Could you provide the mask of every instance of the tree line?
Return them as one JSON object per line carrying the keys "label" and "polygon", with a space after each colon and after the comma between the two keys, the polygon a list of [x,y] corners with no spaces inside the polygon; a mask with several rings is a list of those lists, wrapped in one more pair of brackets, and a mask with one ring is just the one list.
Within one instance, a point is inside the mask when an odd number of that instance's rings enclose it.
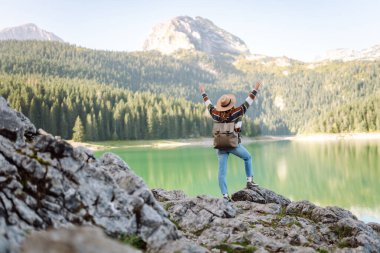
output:
{"label": "tree line", "polygon": [[215,76],[207,71],[203,70],[198,64],[194,64],[190,61],[185,61],[171,56],[163,55],[158,52],[153,51],[145,52],[116,52],[100,50],[92,50],[65,43],[44,41],[11,41],[0,41],[0,71],[4,73],[13,74],[40,74],[57,77],[86,79],[89,80],[94,80],[100,83],[111,84],[117,87],[125,87],[133,91],[142,90],[150,90],[154,89],[160,93],[165,86],[167,88],[172,86],[179,90],[181,86],[192,86],[201,82],[213,82]]}
{"label": "tree line", "polygon": [[[192,103],[182,98],[170,97],[163,95],[157,95],[150,92],[132,92],[124,88],[118,88],[106,85],[101,85],[94,81],[53,77],[45,77],[38,75],[9,75],[1,74],[0,79],[0,95],[6,98],[12,107],[26,115],[38,128],[42,128],[52,134],[61,136],[66,139],[86,140],[88,141],[111,140],[169,139],[211,136],[212,122],[206,111],[203,103]],[[259,126],[249,119],[245,119],[243,127],[244,134],[250,136],[259,135]]]}
{"label": "tree line", "polygon": [[319,117],[309,126],[310,132],[333,133],[366,132],[373,132],[380,131],[380,94],[377,94],[368,98],[362,99],[351,104],[335,108],[324,114]]}
{"label": "tree line", "polygon": [[[291,133],[319,132],[330,131],[329,127],[317,129],[313,126],[315,122],[320,120],[331,111],[341,108],[352,108],[344,113],[340,113],[340,120],[354,122],[350,119],[355,118],[356,123],[346,127],[339,128],[339,131],[361,131],[368,131],[373,131],[371,127],[358,127],[367,125],[366,121],[374,122],[374,116],[367,117],[366,114],[379,116],[379,110],[372,106],[367,106],[369,101],[380,100],[380,61],[327,62],[315,64],[304,63],[291,61],[289,66],[279,66],[274,62],[268,62],[264,64],[258,61],[242,60],[235,65],[246,72],[246,79],[251,80],[258,77],[263,80],[265,84],[258,97],[258,114],[252,115],[257,119],[265,124],[262,129],[262,134],[271,133],[277,134],[282,129]],[[248,89],[247,85],[236,89]],[[379,127],[374,131],[379,131]]]}
{"label": "tree line", "polygon": [[[2,41],[0,45],[0,73],[12,75],[41,75],[47,78],[58,78],[94,82],[113,87],[124,87],[133,92],[150,92],[157,96],[178,97],[197,103],[201,101],[197,87],[199,83],[204,83],[210,99],[215,102],[221,94],[234,92],[237,96],[238,102],[243,102],[256,80],[262,80],[264,85],[257,97],[254,109],[248,110],[247,116],[259,126],[261,134],[283,135],[314,131],[313,123],[332,109],[351,105],[357,101],[366,101],[368,97],[378,94],[380,85],[380,61],[329,62],[314,64],[304,63],[284,58],[279,60],[275,58],[268,58],[253,60],[241,57],[235,61],[213,58],[199,52],[183,51],[171,56],[163,55],[157,52],[116,52],[87,49],[66,43],[29,41]],[[362,126],[365,118],[360,117]],[[81,115],[81,120],[86,121]]]}

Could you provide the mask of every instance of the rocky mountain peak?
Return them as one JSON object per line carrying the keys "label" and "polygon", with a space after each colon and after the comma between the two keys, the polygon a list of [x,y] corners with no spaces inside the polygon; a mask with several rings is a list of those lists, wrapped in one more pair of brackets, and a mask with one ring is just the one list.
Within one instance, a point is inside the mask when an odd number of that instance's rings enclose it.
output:
{"label": "rocky mountain peak", "polygon": [[211,21],[205,18],[199,17],[180,16],[155,26],[146,40],[143,47],[144,50],[157,50],[166,54],[170,54],[180,49],[195,50],[204,52],[211,55],[227,54],[232,55],[236,55],[249,53],[249,50],[244,41],[232,34],[217,26]]}
{"label": "rocky mountain peak", "polygon": [[0,31],[0,40],[33,40],[52,41],[56,41],[63,42],[63,39],[52,33],[44,30],[40,28],[36,25],[32,23],[28,23],[23,25],[14,27],[5,28],[1,30]]}

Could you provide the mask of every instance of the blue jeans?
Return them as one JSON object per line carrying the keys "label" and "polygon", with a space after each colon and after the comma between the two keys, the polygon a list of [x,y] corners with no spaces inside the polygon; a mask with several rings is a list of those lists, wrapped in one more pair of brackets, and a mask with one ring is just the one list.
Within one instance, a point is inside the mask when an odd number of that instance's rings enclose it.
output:
{"label": "blue jeans", "polygon": [[219,166],[219,172],[218,176],[219,186],[222,194],[228,194],[228,190],[226,181],[227,169],[227,163],[230,152],[231,153],[239,157],[244,160],[245,170],[246,176],[248,177],[252,177],[253,175],[252,162],[252,158],[250,154],[244,146],[240,144],[235,148],[227,149],[222,149],[224,150],[218,149],[217,151]]}

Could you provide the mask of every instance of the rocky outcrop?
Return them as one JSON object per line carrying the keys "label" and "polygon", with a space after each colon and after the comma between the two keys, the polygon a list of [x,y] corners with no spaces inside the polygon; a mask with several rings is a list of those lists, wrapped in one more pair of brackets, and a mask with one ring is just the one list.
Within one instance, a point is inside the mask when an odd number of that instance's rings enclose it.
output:
{"label": "rocky outcrop", "polygon": [[139,252],[137,250],[105,237],[104,232],[110,237],[137,246],[143,251],[156,252],[317,252],[380,252],[380,225],[375,223],[365,224],[348,211],[337,207],[319,207],[307,201],[292,202],[286,198],[262,187],[254,187],[236,192],[232,196],[233,202],[207,196],[188,197],[181,191],[168,191],[161,189],[149,190],[141,178],[134,174],[125,162],[110,152],[97,159],[86,149],[73,147],[63,140],[36,129],[26,117],[10,108],[4,99],[0,98],[0,252]]}
{"label": "rocky outcrop", "polygon": [[[236,211],[230,204],[222,199],[213,198],[206,196],[199,196],[195,198],[181,198],[186,195],[184,193],[178,194],[179,191],[171,192],[167,192],[161,189],[153,190],[154,196],[164,202],[164,205],[170,214],[171,220],[183,231],[192,233],[196,235],[199,234],[210,226],[210,223],[217,218],[226,219],[235,217]],[[177,198],[179,194],[182,197]]]}
{"label": "rocky outcrop", "polygon": [[106,237],[101,229],[94,227],[87,227],[83,227],[63,228],[44,231],[33,232],[23,243],[21,247],[21,252],[24,253],[78,253],[121,253],[119,252],[128,253],[141,253],[141,251]]}
{"label": "rocky outcrop", "polygon": [[167,217],[167,213],[155,199],[141,178],[134,174],[121,159],[112,154],[106,154],[99,159],[95,159],[89,151],[82,148],[74,148],[66,142],[58,137],[36,133],[35,128],[25,116],[8,107],[4,99],[0,97],[0,245],[0,252],[18,252],[21,244],[30,231],[64,227],[75,225],[90,225],[102,228],[111,237],[130,236],[137,236],[146,243],[147,250],[154,252],[172,252],[179,251],[204,252],[205,250],[181,236],[176,227]]}
{"label": "rocky outcrop", "polygon": [[292,202],[286,198],[271,191],[260,187],[255,187],[237,192],[232,195],[233,202],[229,202],[204,196],[193,198],[186,197],[184,193],[179,191],[167,191],[160,189],[152,190],[154,195],[168,212],[170,217],[187,238],[212,250],[224,250],[228,252],[355,252],[380,252],[379,224],[374,223],[367,225],[363,222],[358,220],[351,212],[337,207],[319,207],[307,201]]}
{"label": "rocky outcrop", "polygon": [[16,111],[9,108],[5,99],[0,96],[0,113],[1,117],[0,124],[0,135],[4,136],[14,142],[18,145],[23,145],[25,137],[29,139],[36,134],[36,130],[35,126],[31,123],[29,119],[25,117],[22,113]]}
{"label": "rocky outcrop", "polygon": [[232,34],[220,28],[209,20],[201,17],[194,18],[186,16],[179,16],[168,21],[157,25],[153,28],[151,33],[145,41],[143,46],[144,50],[157,50],[166,54],[170,54],[180,49],[200,51],[210,55],[221,55],[225,54],[232,55],[248,54],[249,50],[243,40]]}
{"label": "rocky outcrop", "polygon": [[269,203],[276,203],[282,205],[288,205],[290,202],[290,200],[274,192],[264,188],[254,187],[253,187],[249,189],[244,189],[233,194],[231,198],[235,201],[246,201],[260,203],[264,204]]}

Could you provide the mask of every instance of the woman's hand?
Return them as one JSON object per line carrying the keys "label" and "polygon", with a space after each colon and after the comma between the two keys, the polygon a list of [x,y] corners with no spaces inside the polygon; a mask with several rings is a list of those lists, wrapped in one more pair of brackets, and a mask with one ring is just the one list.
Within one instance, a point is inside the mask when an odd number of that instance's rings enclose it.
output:
{"label": "woman's hand", "polygon": [[257,81],[254,89],[257,91],[259,90],[262,85],[262,82],[261,81]]}
{"label": "woman's hand", "polygon": [[199,87],[199,89],[202,94],[205,93],[205,86],[202,84],[200,84]]}

